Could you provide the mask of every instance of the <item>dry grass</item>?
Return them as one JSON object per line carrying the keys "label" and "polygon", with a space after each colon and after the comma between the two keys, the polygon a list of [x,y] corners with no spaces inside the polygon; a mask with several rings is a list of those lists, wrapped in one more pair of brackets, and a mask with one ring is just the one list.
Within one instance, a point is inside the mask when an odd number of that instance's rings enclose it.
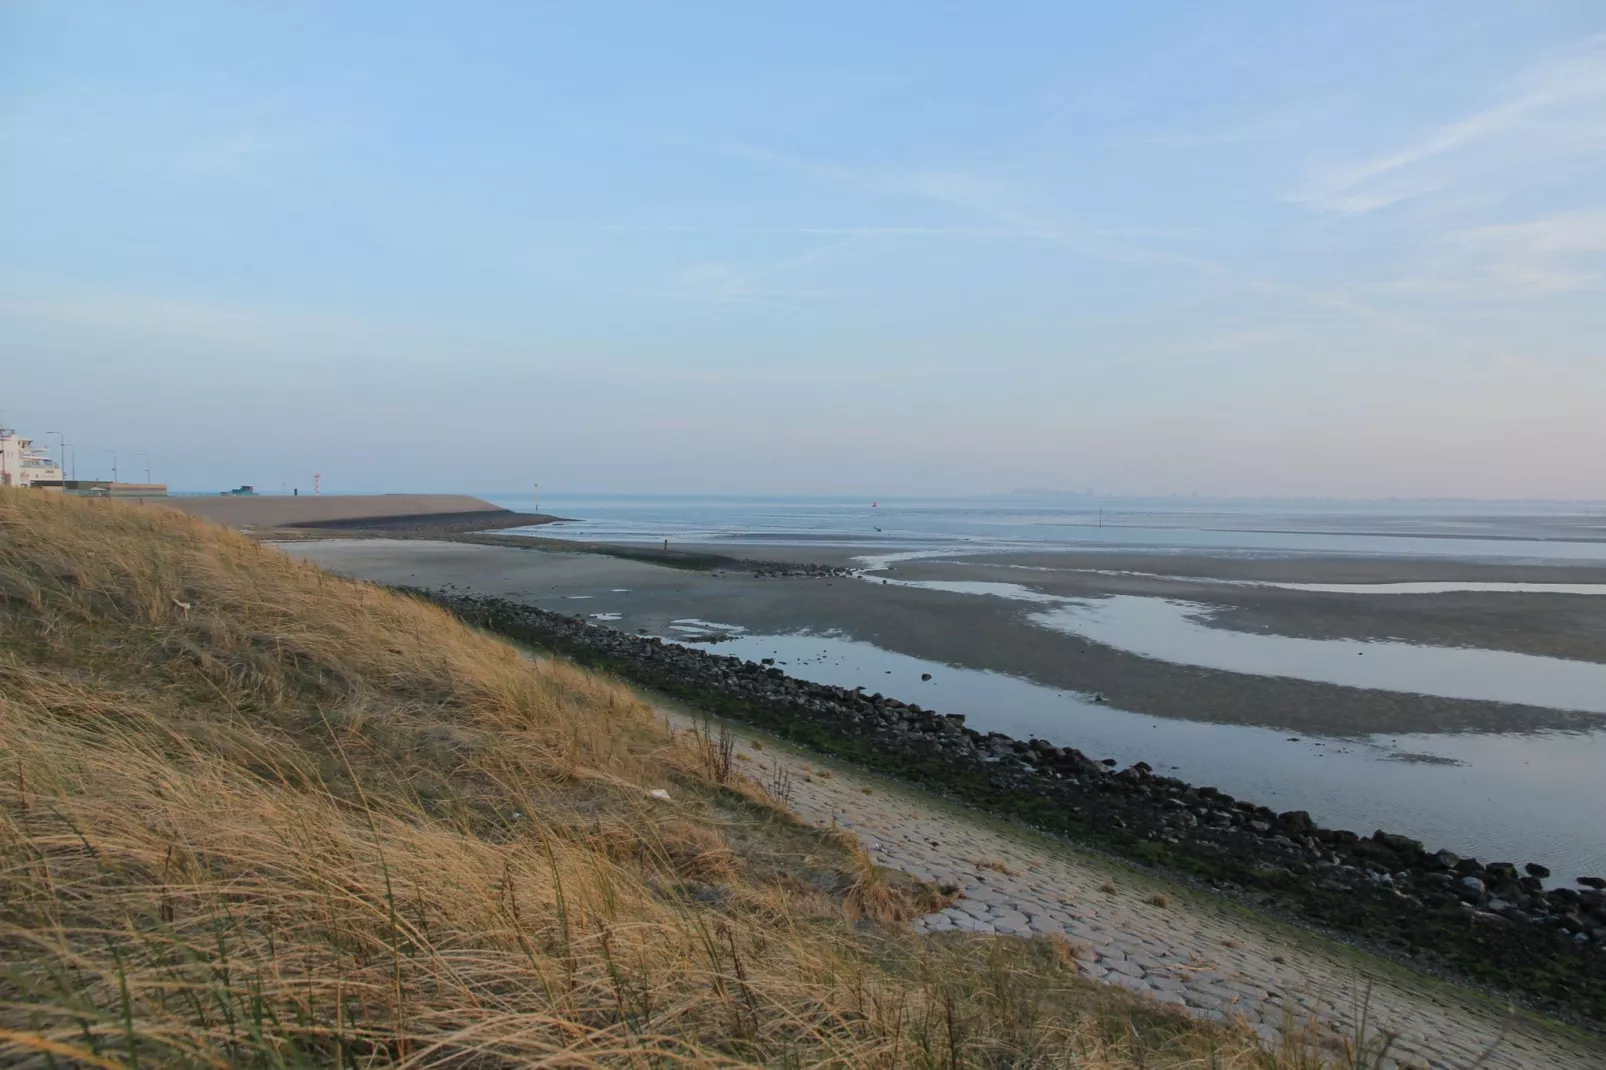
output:
{"label": "dry grass", "polygon": [[630,693],[567,665],[533,661],[422,603],[326,574],[172,511],[0,490],[0,1064],[31,1066],[450,1066],[1230,1067],[1307,1065],[1261,1052],[1249,1037],[1201,1026],[1079,982],[1066,949],[1013,941],[916,939],[889,927],[941,900],[939,894],[876,869],[853,838],[789,821],[761,788],[731,770],[728,735],[676,739]]}

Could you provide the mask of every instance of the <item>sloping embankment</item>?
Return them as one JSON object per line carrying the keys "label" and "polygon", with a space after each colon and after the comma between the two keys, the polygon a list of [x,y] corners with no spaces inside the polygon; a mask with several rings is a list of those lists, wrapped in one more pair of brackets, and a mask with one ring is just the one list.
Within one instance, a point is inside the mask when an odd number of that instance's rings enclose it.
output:
{"label": "sloping embankment", "polygon": [[935,906],[933,892],[875,868],[851,838],[800,825],[733,769],[729,740],[673,734],[627,691],[563,662],[536,663],[424,602],[331,576],[221,528],[169,510],[0,490],[0,1062],[7,1065],[518,1066],[980,1066],[1311,1067],[1324,1061],[1263,1053],[1251,1032],[1205,1026],[1081,980],[1064,942],[917,938],[898,931],[900,921]]}

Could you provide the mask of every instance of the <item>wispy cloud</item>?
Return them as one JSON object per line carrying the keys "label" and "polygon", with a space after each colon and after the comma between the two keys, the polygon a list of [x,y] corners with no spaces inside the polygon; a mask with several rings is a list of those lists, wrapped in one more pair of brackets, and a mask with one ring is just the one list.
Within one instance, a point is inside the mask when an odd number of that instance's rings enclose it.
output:
{"label": "wispy cloud", "polygon": [[167,296],[133,293],[80,292],[39,294],[30,299],[15,297],[0,300],[0,330],[11,325],[36,324],[93,334],[98,337],[196,342],[236,349],[313,344],[347,347],[393,344],[406,337],[405,333],[358,317],[271,308],[257,308]]}
{"label": "wispy cloud", "polygon": [[782,288],[760,285],[766,280],[813,263],[849,242],[851,238],[817,247],[800,254],[754,268],[744,268],[720,262],[703,262],[690,265],[682,270],[672,286],[662,290],[654,291],[654,295],[717,303],[749,302],[776,299],[790,299],[829,296],[825,291],[797,288]]}
{"label": "wispy cloud", "polygon": [[1559,213],[1527,222],[1481,226],[1445,234],[1424,269],[1393,284],[1397,291],[1445,294],[1487,299],[1494,297],[1519,298],[1540,294],[1601,288],[1606,282],[1606,208]]}
{"label": "wispy cloud", "polygon": [[1138,144],[1181,149],[1229,147],[1279,140],[1303,133],[1328,107],[1320,102],[1307,102],[1252,119],[1215,128],[1147,135],[1136,138]]}
{"label": "wispy cloud", "polygon": [[[813,160],[752,145],[675,138],[673,144],[790,171],[818,181],[845,185],[876,196],[903,196],[936,203],[984,217],[995,225],[980,227],[946,227],[794,228],[800,233],[842,234],[850,240],[878,235],[904,234],[1025,238],[1049,243],[1071,254],[1135,268],[1156,267],[1176,269],[1244,293],[1276,293],[1307,308],[1332,311],[1400,333],[1419,336],[1430,332],[1409,318],[1371,306],[1354,294],[1311,288],[1271,278],[1212,259],[1153,246],[1131,232],[1087,228],[1044,218],[1018,205],[1023,198],[1010,184],[987,176],[986,167],[914,168],[900,171],[860,168]],[[779,291],[755,286],[758,281],[816,258],[844,241],[751,273],[715,265],[697,265],[694,276],[664,295],[719,302],[826,296],[819,291]]]}
{"label": "wispy cloud", "polygon": [[1407,143],[1377,155],[1313,171],[1288,198],[1318,210],[1350,215],[1369,212],[1487,176],[1508,175],[1519,168],[1531,171],[1545,161],[1596,152],[1606,134],[1606,35],[1591,37],[1546,58],[1516,80],[1501,99],[1460,118],[1429,129]]}
{"label": "wispy cloud", "polygon": [[809,159],[746,144],[675,139],[673,143],[793,171],[817,180],[846,185],[876,196],[900,196],[931,202],[990,220],[996,225],[982,228],[873,228],[875,232],[1022,237],[1051,242],[1071,253],[1113,263],[1174,266],[1209,275],[1220,274],[1221,266],[1209,260],[1135,243],[1106,229],[1092,230],[1056,220],[1049,220],[1021,206],[1022,194],[1008,183],[988,175],[985,168],[953,166],[902,169],[857,168]]}
{"label": "wispy cloud", "polygon": [[733,236],[812,235],[866,237],[981,237],[988,238],[1051,237],[1050,233],[1023,232],[1013,228],[987,227],[873,226],[785,226],[763,227],[714,227],[679,224],[604,224],[593,228],[600,231],[639,234],[689,234]]}

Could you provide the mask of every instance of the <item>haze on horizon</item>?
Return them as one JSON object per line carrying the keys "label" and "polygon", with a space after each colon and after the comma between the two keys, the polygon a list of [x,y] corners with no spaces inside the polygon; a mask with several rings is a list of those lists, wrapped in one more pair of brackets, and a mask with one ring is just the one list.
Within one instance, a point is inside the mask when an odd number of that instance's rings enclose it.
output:
{"label": "haze on horizon", "polygon": [[967,494],[1036,486],[1147,494],[1588,498],[1606,497],[1606,10],[1597,2],[1226,4],[803,5],[206,4],[23,3],[0,6],[0,419],[36,437],[60,427],[77,446],[80,476],[109,474],[109,448],[177,488],[324,483],[326,490],[602,491]]}

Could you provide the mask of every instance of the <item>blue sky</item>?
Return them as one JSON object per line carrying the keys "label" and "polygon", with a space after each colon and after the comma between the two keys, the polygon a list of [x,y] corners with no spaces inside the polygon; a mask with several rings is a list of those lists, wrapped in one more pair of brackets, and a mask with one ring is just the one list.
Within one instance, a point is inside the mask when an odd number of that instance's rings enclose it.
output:
{"label": "blue sky", "polygon": [[142,451],[175,487],[308,485],[315,469],[332,490],[511,489],[919,494],[1059,486],[1137,493],[1606,497],[1606,9],[1598,3],[832,4],[0,4],[0,420],[32,434],[61,427],[78,446],[80,476]]}

